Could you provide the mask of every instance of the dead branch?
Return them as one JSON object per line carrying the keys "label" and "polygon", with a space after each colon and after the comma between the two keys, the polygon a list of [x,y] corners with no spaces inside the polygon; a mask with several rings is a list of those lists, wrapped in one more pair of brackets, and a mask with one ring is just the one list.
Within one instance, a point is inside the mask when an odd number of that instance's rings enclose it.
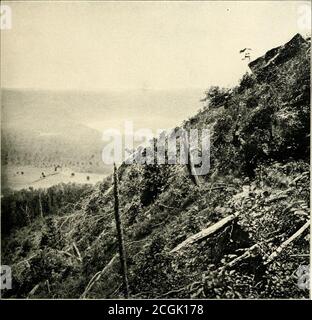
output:
{"label": "dead branch", "polygon": [[29,265],[29,261],[36,257],[38,254],[35,254],[33,255],[27,259],[21,261],[16,263],[15,265],[17,266],[23,263],[27,263],[25,264]]}
{"label": "dead branch", "polygon": [[227,216],[211,226],[188,238],[173,249],[169,252],[172,253],[179,251],[182,248],[189,245],[194,243],[200,240],[208,237],[212,235],[224,227],[237,218],[237,214],[232,214],[228,216]]}
{"label": "dead branch", "polygon": [[177,209],[174,207],[168,206],[161,203],[158,203],[158,205],[164,208],[169,209]]}
{"label": "dead branch", "polygon": [[76,244],[75,243],[74,241],[73,243],[73,247],[75,250],[77,254],[78,258],[81,263],[82,259],[82,258],[79,250]]}
{"label": "dead branch", "polygon": [[167,296],[173,293],[178,293],[183,291],[187,289],[188,288],[188,284],[187,286],[177,289],[172,290],[164,294],[157,296],[156,299],[162,298]]}
{"label": "dead branch", "polygon": [[265,204],[268,204],[278,200],[280,200],[288,198],[287,194],[291,191],[293,190],[293,188],[289,188],[285,190],[284,190],[265,200]]}
{"label": "dead branch", "polygon": [[66,251],[60,250],[58,250],[58,252],[63,254],[69,257],[78,259],[79,258]]}
{"label": "dead branch", "polygon": [[281,234],[262,241],[253,245],[252,246],[248,248],[240,249],[245,251],[243,254],[237,257],[231,261],[221,268],[221,270],[223,270],[227,268],[231,268],[233,267],[242,261],[248,258],[253,257],[258,254],[258,249],[260,248],[262,244],[270,242],[275,239],[284,236],[284,234]]}
{"label": "dead branch", "polygon": [[96,282],[97,281],[101,278],[101,277],[113,264],[118,257],[120,255],[116,254],[115,254],[106,266],[100,271],[95,274],[91,279],[85,289],[83,293],[80,297],[81,299],[85,299],[86,298],[88,293]]}
{"label": "dead branch", "polygon": [[41,192],[39,191],[38,199],[39,203],[39,207],[40,215],[41,219],[43,219],[43,211],[41,197]]}
{"label": "dead branch", "polygon": [[38,283],[38,285],[37,283],[29,293],[27,296],[27,299],[31,298],[33,296],[40,286],[40,283]]}
{"label": "dead branch", "polygon": [[310,174],[308,173],[310,172],[306,171],[304,172],[300,175],[291,181],[290,185],[296,185],[297,182],[304,178],[308,175]]}
{"label": "dead branch", "polygon": [[231,268],[243,260],[244,260],[252,256],[253,256],[254,253],[258,251],[257,250],[260,245],[260,244],[257,243],[252,246],[241,255],[236,258],[235,259],[231,261],[223,267],[222,266],[222,270],[226,269],[227,268]]}
{"label": "dead branch", "polygon": [[151,291],[143,291],[145,292],[140,292],[136,294],[132,295],[131,296],[132,299],[143,297],[141,296],[144,295],[151,293]]}
{"label": "dead branch", "polygon": [[109,295],[109,296],[113,296],[119,291],[123,284],[121,284],[123,283],[119,284],[115,290],[110,294]]}
{"label": "dead branch", "polygon": [[310,224],[310,221],[308,221],[298,230],[289,238],[285,241],[268,257],[267,261],[264,262],[264,265],[266,265],[272,262],[287,246],[303,234],[305,230],[309,228]]}
{"label": "dead branch", "polygon": [[162,298],[167,296],[173,293],[177,293],[181,292],[185,290],[188,290],[189,293],[191,293],[197,289],[197,287],[194,288],[195,284],[197,286],[201,284],[201,282],[197,281],[194,282],[178,289],[175,289],[168,292],[164,294],[162,294],[156,297],[156,299]]}
{"label": "dead branch", "polygon": [[45,281],[47,288],[49,295],[51,293],[49,280],[47,280]]}
{"label": "dead branch", "polygon": [[289,256],[291,257],[310,257],[310,254],[293,254],[291,255]]}

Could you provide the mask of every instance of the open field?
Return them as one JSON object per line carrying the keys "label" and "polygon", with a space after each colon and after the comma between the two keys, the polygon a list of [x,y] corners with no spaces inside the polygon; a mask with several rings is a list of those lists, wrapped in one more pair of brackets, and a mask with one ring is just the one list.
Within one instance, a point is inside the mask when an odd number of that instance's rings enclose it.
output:
{"label": "open field", "polygon": [[[41,168],[30,166],[3,166],[1,170],[2,172],[2,189],[10,188],[16,190],[32,187],[36,189],[43,188],[47,188],[53,185],[61,183],[84,183],[95,184],[100,181],[102,181],[105,176],[106,175],[100,174],[77,172],[72,170],[68,168],[55,170],[53,167],[49,168]],[[44,172],[45,177],[41,176]],[[86,178],[89,177],[89,180]]]}

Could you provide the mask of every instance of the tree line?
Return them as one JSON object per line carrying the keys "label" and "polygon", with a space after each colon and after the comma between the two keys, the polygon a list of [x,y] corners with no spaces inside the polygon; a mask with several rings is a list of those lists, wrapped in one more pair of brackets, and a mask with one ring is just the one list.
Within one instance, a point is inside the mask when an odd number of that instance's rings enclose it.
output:
{"label": "tree line", "polygon": [[1,233],[8,235],[12,229],[22,227],[31,224],[36,218],[54,214],[62,214],[59,209],[64,209],[67,205],[69,209],[78,203],[82,196],[86,196],[92,190],[92,186],[85,184],[77,184],[73,183],[67,184],[62,183],[45,189],[34,189],[31,187],[28,189],[24,189],[17,191],[9,190],[2,196],[1,207],[2,212],[1,217]]}

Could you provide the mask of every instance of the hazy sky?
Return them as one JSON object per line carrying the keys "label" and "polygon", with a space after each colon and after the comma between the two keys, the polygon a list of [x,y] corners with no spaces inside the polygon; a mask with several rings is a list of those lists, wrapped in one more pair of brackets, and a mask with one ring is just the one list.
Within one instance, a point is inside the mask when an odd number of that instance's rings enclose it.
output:
{"label": "hazy sky", "polygon": [[44,2],[5,2],[12,7],[12,30],[1,30],[1,87],[59,89],[84,89],[167,88],[205,88],[213,84],[228,86],[236,82],[247,69],[247,63],[241,60],[238,52],[241,48],[248,47],[252,48],[252,59],[257,57],[273,47],[285,43],[297,32],[306,33],[298,28],[298,7],[305,2],[291,1],[264,1],[180,2]]}

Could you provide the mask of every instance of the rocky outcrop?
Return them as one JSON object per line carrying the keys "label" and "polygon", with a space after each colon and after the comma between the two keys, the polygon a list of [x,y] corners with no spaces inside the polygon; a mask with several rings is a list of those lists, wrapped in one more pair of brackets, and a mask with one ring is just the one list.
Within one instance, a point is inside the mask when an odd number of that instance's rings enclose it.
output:
{"label": "rocky outcrop", "polygon": [[262,81],[266,80],[270,80],[272,74],[274,74],[276,67],[281,65],[292,59],[300,50],[305,50],[309,49],[310,45],[309,41],[303,38],[300,34],[296,34],[290,41],[283,45],[270,50],[264,55],[253,61],[249,63],[249,67],[254,74],[256,75],[258,80]]}

